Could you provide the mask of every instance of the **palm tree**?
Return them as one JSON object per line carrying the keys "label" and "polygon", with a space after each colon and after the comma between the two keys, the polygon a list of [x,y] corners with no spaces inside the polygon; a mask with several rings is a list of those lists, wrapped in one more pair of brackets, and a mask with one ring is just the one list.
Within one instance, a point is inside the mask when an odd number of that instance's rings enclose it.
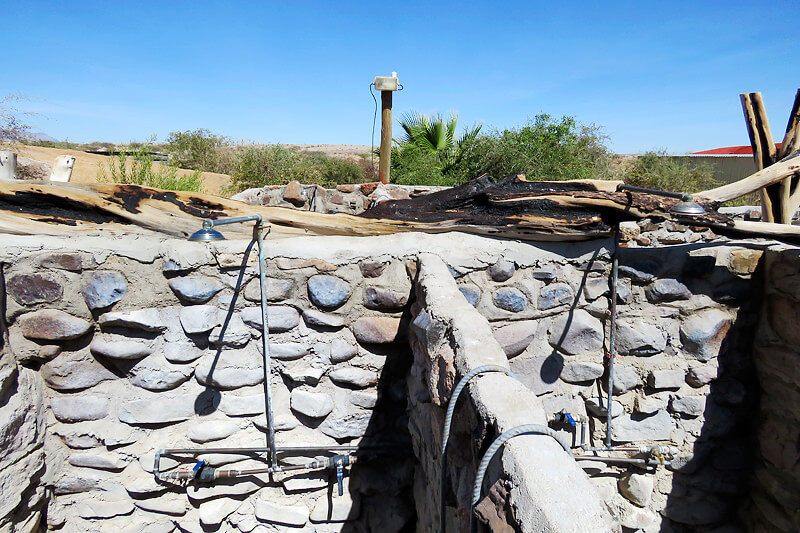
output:
{"label": "palm tree", "polygon": [[435,114],[430,117],[414,111],[403,114],[399,121],[404,131],[404,135],[398,140],[394,140],[402,147],[412,147],[427,152],[436,154],[441,162],[441,170],[444,174],[462,159],[466,144],[476,138],[481,129],[482,125],[478,124],[466,129],[459,139],[454,138],[457,124],[457,114],[450,115],[445,121],[441,114]]}

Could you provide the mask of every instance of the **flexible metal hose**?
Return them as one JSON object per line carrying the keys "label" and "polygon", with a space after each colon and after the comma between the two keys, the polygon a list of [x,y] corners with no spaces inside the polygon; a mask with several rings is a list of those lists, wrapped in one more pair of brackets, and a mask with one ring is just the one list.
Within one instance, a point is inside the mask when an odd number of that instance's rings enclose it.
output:
{"label": "flexible metal hose", "polygon": [[546,435],[551,437],[556,440],[570,457],[574,457],[568,444],[561,440],[561,439],[555,431],[546,426],[538,424],[526,424],[509,429],[500,435],[489,447],[483,457],[480,463],[473,488],[471,507],[471,531],[474,533],[477,531],[477,522],[475,517],[474,508],[477,504],[480,498],[481,489],[486,471],[492,459],[496,453],[507,441],[516,436],[529,434]]}
{"label": "flexible metal hose", "polygon": [[440,490],[440,533],[446,533],[446,508],[445,497],[447,477],[447,466],[446,451],[454,412],[456,404],[461,392],[472,378],[477,375],[487,372],[499,372],[514,377],[508,368],[497,365],[483,365],[472,370],[463,376],[454,389],[449,402],[445,418],[442,440],[441,463]]}

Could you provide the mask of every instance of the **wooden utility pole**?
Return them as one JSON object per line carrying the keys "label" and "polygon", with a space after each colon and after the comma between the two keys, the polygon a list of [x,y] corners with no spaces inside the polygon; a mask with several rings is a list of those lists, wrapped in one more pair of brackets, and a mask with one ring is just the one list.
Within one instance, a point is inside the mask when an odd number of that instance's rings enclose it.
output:
{"label": "wooden utility pole", "polygon": [[[781,148],[777,150],[770,128],[761,92],[740,94],[742,106],[757,170],[761,170],[772,165],[800,148],[800,89],[798,89],[789,119]],[[791,176],[778,183],[761,189],[762,209],[762,221],[790,224],[793,216],[800,205],[800,191],[798,191],[798,176]]]}
{"label": "wooden utility pole", "polygon": [[391,77],[377,76],[374,83],[376,90],[381,91],[382,117],[381,137],[379,171],[379,178],[382,183],[387,184],[390,182],[390,167],[392,136],[392,92],[398,90],[399,86],[397,75],[394,71]]}

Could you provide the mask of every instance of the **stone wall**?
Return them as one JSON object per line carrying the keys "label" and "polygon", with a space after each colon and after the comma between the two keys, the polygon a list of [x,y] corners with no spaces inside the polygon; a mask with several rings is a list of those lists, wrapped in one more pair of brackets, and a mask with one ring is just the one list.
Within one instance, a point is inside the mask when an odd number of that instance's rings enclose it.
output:
{"label": "stone wall", "polygon": [[[762,253],[758,246],[717,243],[706,245],[700,243],[664,248],[625,248],[621,249],[612,438],[614,444],[674,445],[678,450],[676,461],[651,473],[639,469],[583,463],[618,521],[628,529],[647,531],[711,531],[724,526],[736,527],[742,521],[737,512],[747,495],[752,444],[748,436],[758,392],[751,362],[753,330],[759,311],[760,281],[755,273]],[[594,257],[572,257],[564,251],[559,257],[504,254],[487,268],[475,271],[453,269],[459,288],[469,302],[488,319],[515,375],[540,397],[549,421],[562,412],[589,417],[592,446],[603,446],[606,433],[606,386],[608,377],[609,309],[609,243],[601,243]],[[552,421],[577,445],[577,429]]]}
{"label": "stone wall", "polygon": [[[67,242],[44,238],[35,243],[4,235],[2,261],[5,295],[2,364],[2,431],[0,531],[36,531],[38,521],[58,531],[254,531],[277,531],[288,525],[299,531],[399,531],[415,522],[411,497],[413,462],[405,419],[405,377],[410,359],[400,323],[412,289],[405,259],[387,256],[334,264],[323,259],[271,256],[268,269],[270,341],[273,360],[272,389],[278,446],[392,446],[390,451],[356,464],[345,479],[345,495],[331,497],[335,480],[328,471],[251,476],[235,483],[177,486],[158,484],[152,475],[154,452],[160,448],[264,447],[266,430],[256,250],[245,261],[243,241],[210,245],[179,241],[84,239]],[[257,468],[265,463],[240,455],[208,454],[202,457],[213,465],[236,469]],[[284,457],[288,464],[307,462],[322,454]],[[161,464],[174,470],[177,461],[167,458]]]}
{"label": "stone wall", "polygon": [[438,186],[407,186],[374,182],[358,184],[340,184],[334,189],[326,189],[318,185],[304,185],[294,180],[285,185],[278,185],[249,189],[236,194],[231,198],[253,205],[270,205],[326,213],[336,213],[359,214],[377,203],[389,200],[401,200],[427,194],[446,188]]}
{"label": "stone wall", "polygon": [[753,530],[759,532],[800,530],[800,337],[798,331],[798,314],[800,310],[800,253],[797,249],[782,246],[772,248],[765,253],[765,278],[764,305],[756,338],[754,356],[761,388],[760,406],[757,416],[757,450],[754,469],[752,494],[753,502]]}
{"label": "stone wall", "polygon": [[[444,405],[457,376],[463,375],[450,333],[423,350],[419,321],[413,329],[414,356],[403,338],[409,322],[424,315],[458,319],[468,301],[477,311],[465,327],[452,322],[444,330],[491,344],[489,360],[500,356],[529,391],[516,391],[502,375],[479,377],[456,415],[449,504],[461,512],[449,522],[462,524],[479,449],[510,424],[547,421],[574,442],[575,430],[551,421],[560,411],[589,416],[592,444],[601,445],[605,436],[604,401],[609,333],[609,242],[530,244],[455,233],[437,236],[411,233],[369,238],[307,237],[268,242],[277,445],[386,443],[414,448],[420,463],[402,455],[354,465],[345,498],[333,497],[329,474],[266,477],[243,484],[164,490],[151,476],[153,452],[164,447],[265,445],[255,249],[242,269],[244,242],[196,243],[140,237],[0,237],[0,261],[6,290],[0,368],[0,486],[4,494],[0,526],[30,532],[40,518],[51,529],[155,531],[280,531],[287,519],[300,531],[425,531],[438,514],[437,459]],[[753,446],[749,437],[758,393],[751,355],[754,328],[760,312],[760,247],[751,243],[699,242],[664,248],[634,248],[632,235],[621,253],[618,345],[612,430],[615,443],[669,444],[680,449],[676,461],[653,472],[581,462],[615,521],[628,529],[649,532],[736,531],[748,487]],[[494,518],[521,526],[544,484],[517,471],[525,483],[497,484],[504,471],[495,465],[488,476],[494,500],[529,502]],[[444,262],[464,298],[449,311],[420,283],[413,291],[420,251]],[[510,469],[526,448],[546,438],[530,436],[508,445],[498,464]],[[329,501],[336,516],[350,521],[327,524]],[[514,398],[532,394],[520,410]],[[242,465],[239,457],[210,458]],[[665,240],[683,228],[671,226]]]}
{"label": "stone wall", "polygon": [[[421,257],[411,333],[414,361],[409,381],[410,426],[416,455],[420,460],[418,473],[415,477],[415,498],[422,531],[430,531],[439,520],[441,456],[445,411],[458,378],[481,366],[492,365],[508,368],[508,360],[500,345],[493,339],[489,324],[461,295],[445,263],[436,256],[424,253]],[[618,531],[587,476],[551,436],[532,435],[513,438],[498,456],[485,481],[484,501],[478,505],[485,522],[492,531],[557,532],[579,531],[588,533]],[[444,496],[447,503],[448,531],[469,531],[473,483],[483,453],[495,438],[506,431],[524,424],[546,425],[547,420],[540,400],[518,380],[500,373],[488,373],[474,377],[457,405],[448,442],[448,481]]]}

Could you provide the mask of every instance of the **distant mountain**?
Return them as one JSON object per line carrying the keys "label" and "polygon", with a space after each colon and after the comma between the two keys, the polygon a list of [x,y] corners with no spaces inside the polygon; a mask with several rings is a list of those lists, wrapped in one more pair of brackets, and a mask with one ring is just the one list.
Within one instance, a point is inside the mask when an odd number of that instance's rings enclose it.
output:
{"label": "distant mountain", "polygon": [[34,132],[36,133],[31,133],[27,135],[28,140],[38,141],[59,142],[58,140],[42,132]]}

